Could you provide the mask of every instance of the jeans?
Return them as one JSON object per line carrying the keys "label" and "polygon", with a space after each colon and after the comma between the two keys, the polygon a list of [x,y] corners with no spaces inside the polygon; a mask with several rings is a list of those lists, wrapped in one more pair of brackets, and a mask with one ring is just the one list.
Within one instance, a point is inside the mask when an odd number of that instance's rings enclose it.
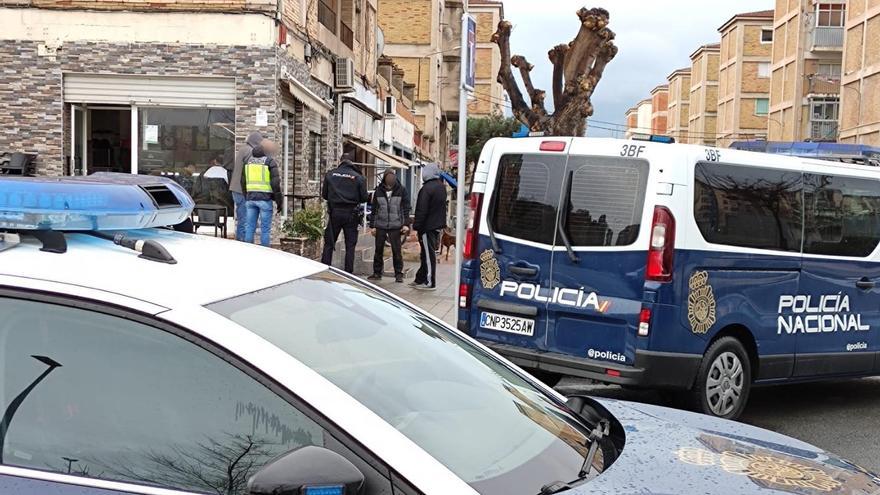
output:
{"label": "jeans", "polygon": [[240,193],[232,191],[232,195],[234,204],[235,234],[235,239],[239,241],[243,241],[245,237],[245,230],[247,219],[246,199],[244,195]]}
{"label": "jeans", "polygon": [[354,214],[354,208],[342,208],[344,209],[331,210],[330,219],[324,233],[324,244],[322,256],[322,262],[328,266],[332,265],[332,260],[336,242],[341,231],[344,234],[345,246],[345,258],[344,267],[346,272],[353,274],[355,250],[358,239],[358,221]]}
{"label": "jeans", "polygon": [[420,255],[420,267],[416,274],[414,282],[420,285],[426,285],[430,287],[436,287],[436,252],[440,236],[440,229],[418,232],[418,236],[421,250]]}
{"label": "jeans", "polygon": [[264,246],[269,247],[273,213],[273,202],[269,200],[246,200],[247,216],[244,241],[248,243],[253,243],[255,234],[258,216],[260,223],[260,243]]}
{"label": "jeans", "polygon": [[396,276],[403,274],[403,260],[401,250],[401,236],[400,229],[377,229],[375,239],[375,251],[373,267],[373,275],[382,275],[384,266],[384,256],[386,237],[391,245],[394,271]]}

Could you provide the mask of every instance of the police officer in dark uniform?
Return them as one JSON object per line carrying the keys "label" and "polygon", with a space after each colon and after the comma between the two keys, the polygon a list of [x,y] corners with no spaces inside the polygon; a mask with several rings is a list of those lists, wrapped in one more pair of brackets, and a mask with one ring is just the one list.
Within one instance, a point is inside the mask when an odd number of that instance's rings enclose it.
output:
{"label": "police officer in dark uniform", "polygon": [[329,221],[324,234],[324,245],[322,257],[322,264],[331,265],[335,244],[341,231],[344,235],[345,249],[345,271],[352,274],[354,267],[354,257],[358,234],[357,229],[360,217],[359,206],[368,200],[366,181],[359,168],[352,163],[353,153],[344,153],[340,165],[326,174],[322,186],[322,198],[327,201],[329,212]]}

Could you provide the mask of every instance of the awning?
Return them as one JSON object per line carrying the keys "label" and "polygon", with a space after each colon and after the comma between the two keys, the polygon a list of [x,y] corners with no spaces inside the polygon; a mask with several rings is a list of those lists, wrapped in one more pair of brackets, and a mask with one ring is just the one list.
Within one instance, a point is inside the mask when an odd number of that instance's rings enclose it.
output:
{"label": "awning", "polygon": [[291,94],[297,99],[304,103],[306,106],[320,114],[324,118],[331,118],[331,111],[334,107],[326,102],[318,95],[309,89],[299,81],[292,79],[287,80]]}
{"label": "awning", "polygon": [[357,142],[353,140],[348,140],[348,142],[376,158],[385,162],[394,168],[405,169],[410,169],[409,162],[401,158],[389,154],[369,145]]}

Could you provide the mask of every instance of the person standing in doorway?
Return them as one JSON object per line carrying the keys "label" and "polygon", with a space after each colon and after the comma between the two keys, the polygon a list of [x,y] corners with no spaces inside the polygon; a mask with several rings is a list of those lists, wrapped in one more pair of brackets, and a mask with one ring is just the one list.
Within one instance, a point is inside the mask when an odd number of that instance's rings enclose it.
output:
{"label": "person standing in doorway", "polygon": [[373,195],[370,224],[372,234],[375,236],[375,251],[373,267],[373,273],[368,279],[373,280],[381,280],[384,264],[384,250],[386,239],[390,242],[392,250],[392,256],[396,282],[403,282],[403,261],[401,249],[401,240],[402,231],[409,223],[409,217],[411,206],[407,190],[400,184],[394,171],[389,169],[384,173],[382,183],[378,186]]}
{"label": "person standing in doorway", "polygon": [[322,256],[322,264],[331,265],[336,242],[341,231],[344,235],[345,249],[345,257],[344,268],[346,272],[353,273],[354,267],[354,257],[358,234],[357,230],[360,217],[359,206],[368,200],[366,181],[359,168],[352,163],[353,154],[345,153],[342,158],[340,165],[326,174],[322,186],[322,198],[327,201],[329,213],[329,220],[324,235],[324,244]]}
{"label": "person standing in doorway", "polygon": [[258,218],[260,225],[260,242],[262,246],[270,247],[273,210],[273,204],[280,210],[282,205],[281,182],[277,163],[271,155],[274,150],[274,144],[266,138],[254,148],[243,169],[242,180],[246,197],[246,222],[244,241],[253,244]]}
{"label": "person standing in doorway", "polygon": [[235,223],[235,236],[236,240],[243,241],[245,238],[245,229],[247,216],[245,192],[243,188],[243,169],[247,160],[251,157],[254,148],[260,145],[263,140],[262,134],[258,132],[252,132],[247,138],[245,144],[241,146],[235,155],[230,172],[229,183],[229,188],[233,198]]}
{"label": "person standing in doorway", "polygon": [[411,285],[420,290],[436,290],[436,254],[441,230],[446,227],[447,205],[447,196],[446,187],[440,176],[440,169],[437,164],[431,163],[424,166],[422,172],[423,184],[417,198],[415,217],[413,227],[417,232],[421,251],[420,256],[421,264],[414,281]]}

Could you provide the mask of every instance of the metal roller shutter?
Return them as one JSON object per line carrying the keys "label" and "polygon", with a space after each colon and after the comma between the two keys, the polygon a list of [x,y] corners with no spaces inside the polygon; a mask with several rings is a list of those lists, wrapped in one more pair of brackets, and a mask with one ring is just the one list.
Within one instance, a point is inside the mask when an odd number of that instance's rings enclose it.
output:
{"label": "metal roller shutter", "polygon": [[227,78],[153,76],[132,76],[97,74],[64,74],[63,81],[64,101],[71,103],[110,104],[130,105],[190,107],[235,108],[235,79]]}

